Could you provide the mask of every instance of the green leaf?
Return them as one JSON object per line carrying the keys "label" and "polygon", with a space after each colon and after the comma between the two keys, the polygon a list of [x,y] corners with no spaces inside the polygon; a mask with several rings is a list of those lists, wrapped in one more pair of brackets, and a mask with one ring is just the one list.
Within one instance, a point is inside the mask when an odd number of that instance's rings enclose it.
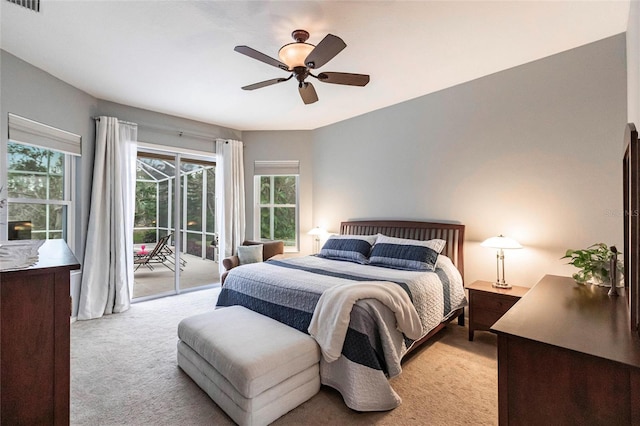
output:
{"label": "green leaf", "polygon": [[[606,244],[602,243],[595,243],[585,249],[567,249],[565,255],[559,259],[569,259],[566,263],[576,267],[580,270],[572,275],[575,280],[580,283],[585,283],[592,279],[607,282],[610,280],[610,261],[614,254]],[[624,265],[620,259],[617,263],[618,274],[622,274]]]}

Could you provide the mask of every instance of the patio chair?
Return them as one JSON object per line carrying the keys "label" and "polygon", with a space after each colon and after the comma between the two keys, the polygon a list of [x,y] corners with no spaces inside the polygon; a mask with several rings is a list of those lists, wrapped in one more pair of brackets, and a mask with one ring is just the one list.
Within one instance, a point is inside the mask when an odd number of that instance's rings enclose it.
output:
{"label": "patio chair", "polygon": [[160,239],[150,252],[143,254],[134,254],[134,265],[137,265],[134,271],[137,271],[140,266],[144,265],[153,271],[153,264],[162,264],[172,271],[176,270],[172,267],[173,263],[169,259],[164,251],[171,234],[168,234]]}
{"label": "patio chair", "polygon": [[[166,256],[168,261],[175,265],[175,260],[174,262],[175,257],[174,252],[170,244],[169,243],[170,237],[174,235],[173,234],[169,234],[169,238],[167,242],[161,250],[161,253]],[[181,269],[182,271],[182,267],[186,266],[187,262],[184,258],[180,258]]]}

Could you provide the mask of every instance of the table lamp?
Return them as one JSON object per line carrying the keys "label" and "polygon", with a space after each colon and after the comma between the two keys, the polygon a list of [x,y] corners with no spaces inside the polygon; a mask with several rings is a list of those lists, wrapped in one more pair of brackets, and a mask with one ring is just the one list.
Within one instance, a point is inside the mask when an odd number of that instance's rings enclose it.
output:
{"label": "table lamp", "polygon": [[319,227],[315,227],[310,230],[307,234],[313,236],[314,238],[314,254],[318,253],[320,249],[320,236],[326,234],[326,232],[323,228]]}
{"label": "table lamp", "polygon": [[[521,249],[522,247],[517,241],[511,238],[505,237],[502,235],[489,238],[482,242],[480,246],[498,249],[496,257],[497,261],[496,265],[497,271],[497,278],[493,285],[494,287],[507,289],[512,287],[505,281],[504,254],[504,249]],[[500,273],[502,270],[502,277]]]}

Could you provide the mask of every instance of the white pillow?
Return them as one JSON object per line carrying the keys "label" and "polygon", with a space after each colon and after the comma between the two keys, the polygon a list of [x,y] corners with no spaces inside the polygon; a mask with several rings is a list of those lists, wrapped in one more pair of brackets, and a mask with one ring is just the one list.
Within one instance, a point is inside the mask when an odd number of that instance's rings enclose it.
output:
{"label": "white pillow", "polygon": [[263,260],[263,244],[258,244],[254,245],[243,246],[245,245],[238,246],[237,251],[238,256],[240,265],[262,262]]}

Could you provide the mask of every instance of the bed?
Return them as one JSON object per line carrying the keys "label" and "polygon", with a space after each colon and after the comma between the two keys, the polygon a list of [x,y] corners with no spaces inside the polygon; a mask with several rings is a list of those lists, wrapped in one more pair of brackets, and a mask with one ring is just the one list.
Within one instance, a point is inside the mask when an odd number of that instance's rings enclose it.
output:
{"label": "bed", "polygon": [[[217,306],[241,305],[312,335],[319,343],[323,354],[320,367],[322,384],[338,389],[348,407],[358,411],[380,411],[393,409],[401,404],[401,398],[392,388],[388,380],[401,373],[401,361],[404,356],[418,347],[455,318],[463,326],[466,301],[463,285],[463,256],[464,224],[384,220],[380,221],[351,221],[341,223],[340,236],[374,236],[380,234],[394,238],[423,241],[443,240],[444,247],[434,259],[433,271],[404,270],[312,256],[271,261],[234,268],[228,275],[217,302]],[[335,328],[341,332],[328,333]],[[347,308],[341,307],[345,299]]]}

